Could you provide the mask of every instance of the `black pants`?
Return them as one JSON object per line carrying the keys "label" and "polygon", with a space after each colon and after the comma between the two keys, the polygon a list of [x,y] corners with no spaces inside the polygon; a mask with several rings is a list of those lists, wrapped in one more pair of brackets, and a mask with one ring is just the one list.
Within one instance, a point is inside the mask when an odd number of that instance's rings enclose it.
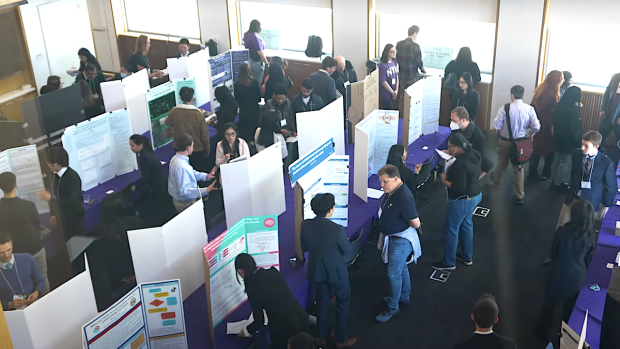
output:
{"label": "black pants", "polygon": [[609,117],[607,116],[600,120],[598,127],[598,131],[602,136],[602,142],[600,148],[602,150],[604,150],[606,145],[609,134],[613,131],[617,140],[620,140],[620,125],[612,124],[612,120],[611,115]]}
{"label": "black pants", "polygon": [[189,161],[194,170],[201,172],[209,173],[211,170],[208,165],[208,157],[206,156],[205,155],[203,150],[199,151],[195,151],[190,155],[189,156]]}
{"label": "black pants", "polygon": [[317,299],[319,310],[317,318],[320,338],[326,342],[329,333],[328,318],[328,314],[331,290],[336,294],[337,310],[335,336],[336,342],[341,343],[345,342],[348,338],[347,333],[348,317],[350,301],[350,287],[349,280],[345,279],[338,282],[322,282],[316,283],[317,291]]}
{"label": "black pants", "polygon": [[[554,154],[549,154],[544,157],[544,167],[542,175],[546,177],[550,177],[552,165],[554,160]],[[535,156],[531,156],[529,168],[529,172],[530,176],[538,176],[538,170],[539,164],[541,157]]]}
{"label": "black pants", "polygon": [[385,110],[392,110],[393,108],[393,102],[392,100],[386,101],[381,101],[380,99],[380,109]]}
{"label": "black pants", "polygon": [[563,301],[562,321],[568,323],[570,317],[574,306],[578,297],[579,292],[564,299],[558,298],[546,292],[545,298],[541,312],[539,316],[538,322],[535,328],[536,332],[542,337],[546,337],[552,324],[557,303]]}

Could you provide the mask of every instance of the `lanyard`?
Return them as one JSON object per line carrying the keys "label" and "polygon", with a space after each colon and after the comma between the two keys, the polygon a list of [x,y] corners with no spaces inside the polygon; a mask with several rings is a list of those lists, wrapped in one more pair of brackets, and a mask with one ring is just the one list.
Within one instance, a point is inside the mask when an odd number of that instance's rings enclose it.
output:
{"label": "lanyard", "polygon": [[[13,293],[13,295],[18,295],[14,290],[11,285],[7,279],[4,275],[4,273],[3,268],[0,268],[0,274],[2,274],[3,278]],[[20,295],[24,295],[25,294],[23,286],[21,282],[16,264],[14,261],[13,266],[15,269],[19,284],[22,291],[22,294]]]}
{"label": "lanyard", "polygon": [[143,60],[145,63],[147,70],[148,73],[151,73],[150,64],[147,56],[146,55],[142,55]]}

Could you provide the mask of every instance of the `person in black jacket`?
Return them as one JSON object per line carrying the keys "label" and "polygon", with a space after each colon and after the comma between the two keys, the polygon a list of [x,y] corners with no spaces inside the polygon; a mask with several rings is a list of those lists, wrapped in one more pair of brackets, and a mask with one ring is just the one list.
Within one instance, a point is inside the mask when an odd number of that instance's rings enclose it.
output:
{"label": "person in black jacket", "polygon": [[314,93],[322,99],[325,105],[329,104],[337,99],[336,87],[335,82],[331,77],[336,69],[336,61],[332,57],[328,56],[323,59],[322,64],[322,68],[317,72],[311,74],[309,78],[313,80],[315,86]]}
{"label": "person in black jacket", "polygon": [[423,164],[420,163],[416,165],[413,172],[406,164],[406,161],[408,153],[407,152],[402,144],[397,144],[392,146],[389,151],[387,160],[386,165],[392,165],[398,168],[401,177],[401,179],[409,189],[413,195],[416,191],[417,187],[425,178],[418,179],[418,175]]}
{"label": "person in black jacket", "polygon": [[301,247],[304,252],[308,251],[308,281],[315,283],[317,288],[317,300],[319,311],[317,318],[320,338],[324,344],[328,338],[328,313],[331,291],[336,295],[338,311],[337,315],[335,337],[338,348],[348,347],[356,344],[357,338],[347,336],[347,329],[350,298],[350,291],[349,276],[346,263],[351,254],[351,247],[343,227],[331,221],[330,217],[334,214],[335,199],[332,193],[318,194],[311,200],[311,208],[316,215],[315,219],[304,220],[301,225]]}
{"label": "person in black jacket", "polygon": [[480,179],[493,168],[493,164],[492,160],[484,156],[485,135],[475,123],[470,121],[468,111],[463,107],[457,107],[451,111],[451,122],[450,126],[453,134],[458,133],[462,134],[472,145],[472,149],[476,150],[482,157],[481,170]]}
{"label": "person in black jacket", "polygon": [[566,90],[554,112],[553,117],[553,136],[556,152],[552,168],[551,177],[553,186],[565,186],[567,189],[570,178],[571,166],[571,153],[580,146],[582,131],[582,127],[580,113],[582,105],[581,102],[582,93],[580,88],[576,86],[572,86]]}
{"label": "person in black jacket", "polygon": [[97,70],[95,66],[89,63],[85,65],[84,71],[76,76],[75,83],[80,83],[80,81],[84,81],[92,93],[94,98],[98,99],[102,99],[102,95],[100,83],[106,82],[102,72]]}
{"label": "person in black jacket", "polygon": [[595,212],[592,204],[585,200],[581,200],[572,205],[570,212],[570,221],[557,229],[551,248],[550,258],[545,261],[543,265],[552,265],[552,271],[542,309],[535,330],[537,335],[542,339],[546,338],[552,323],[557,303],[563,300],[564,306],[562,320],[567,323],[586,277],[587,270],[593,255],[596,245],[596,237],[594,231]]}
{"label": "person in black jacket", "polygon": [[253,78],[250,66],[246,63],[242,63],[239,67],[238,81],[234,85],[234,96],[239,106],[239,119],[240,137],[251,143],[253,143],[254,134],[258,126],[258,119],[260,111],[259,103],[261,100],[261,96],[259,82]]}
{"label": "person in black jacket", "polygon": [[483,294],[475,304],[470,318],[475,321],[476,330],[472,336],[466,340],[455,345],[453,349],[518,349],[512,338],[501,336],[493,331],[493,325],[497,323],[499,311],[495,298],[489,294]]}
{"label": "person in black jacket", "polygon": [[[472,144],[461,134],[452,134],[448,142],[448,151],[456,160],[450,165],[446,164],[447,170],[440,176],[448,191],[448,204],[445,230],[446,246],[442,260],[431,265],[434,269],[445,271],[456,270],[455,258],[469,267],[473,264],[473,225],[472,216],[476,207],[480,203],[482,196],[479,180],[481,169],[481,156],[476,150],[472,149]],[[462,253],[457,253],[457,245],[460,241]]]}
{"label": "person in black jacket", "polygon": [[252,336],[263,326],[264,320],[263,309],[269,319],[268,326],[272,349],[286,349],[290,338],[301,332],[309,333],[309,316],[299,303],[290,290],[284,278],[276,268],[264,269],[258,268],[253,257],[245,253],[241,253],[235,259],[235,268],[238,274],[244,281],[247,297],[255,320],[239,333],[239,337],[244,338]]}
{"label": "person in black jacket", "polygon": [[356,72],[351,62],[346,60],[343,56],[335,56],[336,66],[336,70],[331,74],[331,78],[334,79],[337,91],[343,96],[343,105],[344,115],[346,115],[346,106],[347,86],[358,81]]}
{"label": "person in black jacket", "polygon": [[216,126],[218,133],[218,138],[223,140],[224,136],[224,125],[228,123],[234,123],[237,115],[238,109],[238,105],[229,88],[225,86],[220,86],[215,89],[214,93],[215,97],[220,104],[220,105],[216,112],[218,122]]}
{"label": "person in black jacket", "polygon": [[40,193],[40,198],[45,201],[50,202],[51,218],[52,224],[62,228],[65,237],[65,241],[76,235],[84,235],[84,218],[85,212],[83,204],[82,184],[79,176],[77,172],[69,167],[69,156],[65,149],[61,147],[51,147],[47,153],[47,161],[50,171],[54,172],[51,187],[52,192],[44,191]]}
{"label": "person in black jacket", "polygon": [[466,72],[460,76],[458,81],[459,89],[452,94],[451,101],[451,108],[454,109],[461,106],[465,108],[469,115],[470,120],[474,121],[479,108],[480,100],[480,95],[473,87],[472,77],[470,73]]}
{"label": "person in black jacket", "polygon": [[274,92],[277,85],[281,84],[287,87],[287,90],[293,87],[293,82],[289,77],[285,75],[281,64],[276,62],[272,61],[269,66],[268,70],[269,74],[265,83],[264,88],[264,95],[265,100],[272,98]]}
{"label": "person in black jacket", "polygon": [[310,111],[316,111],[322,109],[324,106],[322,99],[318,96],[313,93],[314,87],[314,83],[311,79],[307,78],[302,81],[300,94],[296,95],[290,100],[293,117],[296,123],[298,113]]}
{"label": "person in black jacket", "polygon": [[98,71],[102,71],[102,70],[101,66],[96,58],[88,49],[84,48],[80,48],[78,51],[78,54],[80,62],[78,71],[80,72],[84,71],[87,64],[91,64],[95,66],[97,70]]}
{"label": "person in black jacket", "polygon": [[602,136],[603,152],[609,134],[613,131],[617,139],[620,139],[620,98],[618,98],[618,88],[620,84],[620,73],[613,75],[605,91],[600,107],[600,111],[599,115],[601,119],[598,126],[598,131]]}
{"label": "person in black jacket", "polygon": [[176,215],[176,210],[172,203],[172,199],[168,193],[168,177],[166,171],[153,151],[151,144],[147,138],[136,133],[129,138],[129,144],[132,151],[138,155],[138,164],[142,179],[133,185],[132,191],[144,194],[135,202],[135,204],[142,220],[150,227],[159,227],[163,225]]}
{"label": "person in black jacket", "polygon": [[[463,73],[467,72],[471,74],[474,83],[479,83],[481,80],[480,70],[477,64],[472,59],[472,55],[471,51],[469,47],[462,47],[459,51],[456,59],[451,61],[445,68],[445,76],[447,77],[449,74],[454,73],[458,79]],[[453,88],[457,88],[456,86]]]}

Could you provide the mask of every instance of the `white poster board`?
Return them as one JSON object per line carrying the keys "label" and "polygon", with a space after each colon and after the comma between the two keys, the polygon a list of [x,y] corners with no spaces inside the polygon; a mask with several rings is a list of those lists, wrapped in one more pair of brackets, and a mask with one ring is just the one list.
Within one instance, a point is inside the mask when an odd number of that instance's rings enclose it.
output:
{"label": "white poster board", "polygon": [[166,63],[167,61],[167,67],[170,80],[181,79],[189,77],[188,68],[188,57],[180,57],[176,58],[167,58]]}
{"label": "white poster board", "polygon": [[424,83],[423,115],[422,134],[424,135],[438,132],[441,94],[441,77],[432,77],[430,78],[423,79]]}
{"label": "white poster board", "polygon": [[[213,93],[211,82],[211,71],[209,63],[208,65],[209,57],[209,53],[205,50],[200,50],[187,57],[187,77],[191,77],[195,78],[196,90],[196,102],[199,107],[211,102],[211,97]],[[211,111],[213,111],[213,107],[211,107]]]}
{"label": "white poster board", "polygon": [[422,79],[408,87],[405,91],[410,97],[409,120],[408,144],[412,143],[422,135],[423,113],[424,89],[425,83],[425,79]]}
{"label": "white poster board", "polygon": [[105,111],[110,112],[121,109],[127,108],[127,103],[125,98],[125,94],[123,86],[123,82],[121,80],[112,81],[106,82],[100,84],[101,88],[102,96],[105,102]]}
{"label": "white poster board", "polygon": [[335,155],[345,155],[345,146],[343,122],[344,118],[342,105],[343,101],[341,97],[319,110],[301,113],[297,113],[298,140],[299,154],[306,154],[319,145],[326,139],[333,139],[335,144]]}
{"label": "white poster board", "polygon": [[199,200],[161,227],[130,231],[128,235],[137,283],[154,282],[159,280],[180,279],[186,297],[192,294],[204,281],[204,273],[202,261],[200,257],[201,249],[207,242],[207,232],[204,219],[203,202]]}
{"label": "white poster board", "polygon": [[379,109],[379,71],[377,69],[363,79],[364,80],[351,84],[349,89],[347,87],[347,94],[350,95],[350,100],[347,101],[348,105],[348,110],[347,115],[348,119],[351,124],[351,129],[352,135],[350,135],[351,140],[354,139],[355,126],[374,110]]}
{"label": "white poster board", "polygon": [[82,349],[82,337],[80,331],[82,325],[97,314],[97,308],[88,266],[85,271],[71,279],[23,310],[4,311],[13,346],[20,349]]}
{"label": "white poster board", "polygon": [[356,126],[357,130],[361,130],[369,136],[368,143],[368,164],[370,168],[367,179],[372,174],[376,174],[380,168],[386,164],[387,159],[390,148],[397,143],[398,137],[398,111],[386,110],[375,110]]}
{"label": "white poster board", "polygon": [[368,180],[371,174],[371,170],[369,166],[369,134],[365,133],[363,130],[356,127],[354,143],[354,174],[353,178],[354,184],[354,194],[366,202],[367,202]]}
{"label": "white poster board", "polygon": [[128,141],[132,133],[130,116],[127,110],[123,109],[101,115],[66,129],[62,137],[63,146],[69,154],[70,167],[78,173],[82,182],[82,189],[86,191],[117,176],[137,170],[137,163],[135,155],[131,150]]}
{"label": "white poster board", "polygon": [[280,143],[278,142],[253,156],[247,160],[224,164],[220,167],[227,226],[232,226],[244,217],[268,215],[279,215],[286,210],[284,187],[284,181],[282,169],[282,152]]}
{"label": "white poster board", "polygon": [[149,349],[164,348],[187,349],[187,345],[180,279],[140,284],[111,306],[82,327],[82,331],[85,341],[85,349],[91,349],[106,348],[110,349],[133,348],[145,348]]}
{"label": "white poster board", "polygon": [[[17,182],[17,196],[22,199],[33,202],[35,205],[39,214],[49,213],[49,205],[44,201],[39,198],[39,193],[45,189],[38,155],[36,145],[30,145],[11,149],[0,152],[0,173],[11,172],[15,174]],[[4,194],[1,189],[0,191],[0,196]]]}
{"label": "white poster board", "polygon": [[131,118],[131,127],[133,131],[138,134],[142,134],[150,130],[148,111],[146,101],[146,93],[150,88],[148,76],[146,69],[140,71],[129,76],[122,80],[125,99]]}

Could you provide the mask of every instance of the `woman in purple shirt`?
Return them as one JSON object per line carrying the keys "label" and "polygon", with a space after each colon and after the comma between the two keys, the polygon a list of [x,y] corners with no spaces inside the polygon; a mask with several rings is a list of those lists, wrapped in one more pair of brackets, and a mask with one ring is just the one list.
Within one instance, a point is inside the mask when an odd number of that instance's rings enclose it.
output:
{"label": "woman in purple shirt", "polygon": [[264,53],[265,46],[259,35],[261,31],[261,23],[257,20],[252,20],[250,23],[249,29],[244,35],[243,41],[245,48],[249,49],[250,61],[250,66],[253,76],[257,81],[261,82],[263,77],[265,66],[268,62]]}
{"label": "woman in purple shirt", "polygon": [[381,86],[379,95],[380,109],[387,110],[393,109],[393,102],[396,98],[398,89],[398,65],[395,58],[396,54],[396,48],[391,44],[387,44],[384,49],[381,58],[381,62],[378,66],[379,72],[379,79]]}

